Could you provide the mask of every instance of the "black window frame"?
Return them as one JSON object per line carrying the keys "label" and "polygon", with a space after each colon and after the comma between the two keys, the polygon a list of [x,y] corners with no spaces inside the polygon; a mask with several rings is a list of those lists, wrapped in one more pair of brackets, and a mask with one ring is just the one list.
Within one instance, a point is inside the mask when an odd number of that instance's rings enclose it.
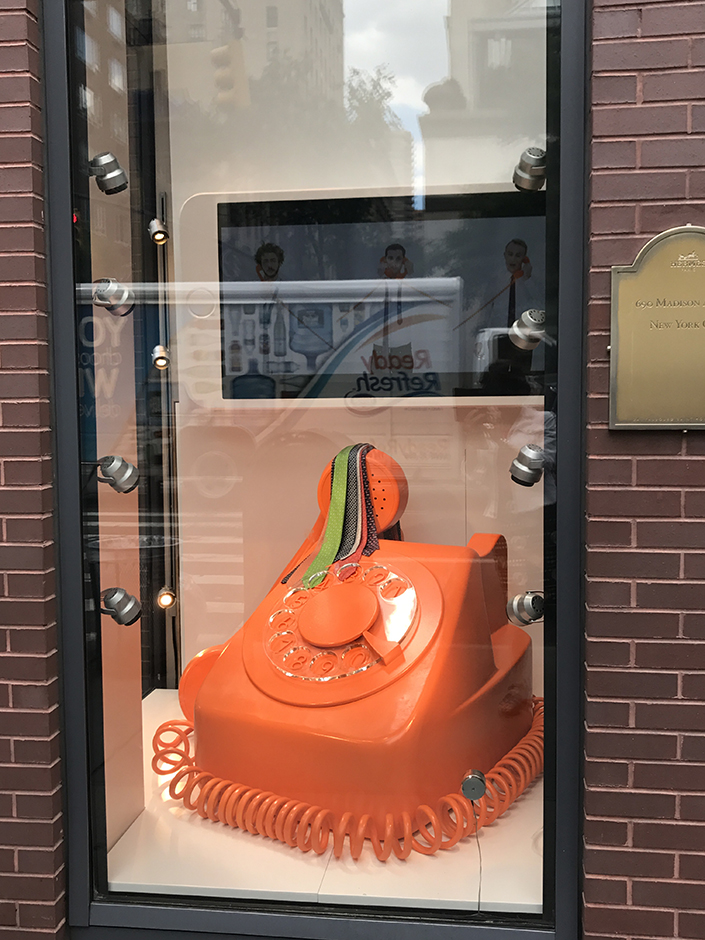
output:
{"label": "black window frame", "polygon": [[502,917],[461,912],[378,911],[367,907],[350,908],[350,915],[321,905],[315,914],[294,904],[215,905],[202,900],[137,896],[128,900],[95,899],[92,884],[88,792],[91,767],[87,750],[86,663],[84,632],[79,433],[77,410],[75,298],[72,221],[72,162],[69,118],[68,37],[68,0],[43,3],[46,221],[51,323],[56,531],[62,690],[61,704],[68,894],[68,923],[72,937],[90,940],[165,939],[177,933],[182,940],[196,940],[205,933],[232,936],[357,939],[373,929],[379,940],[481,940],[570,940],[579,935],[581,834],[583,554],[584,372],[583,352],[586,257],[586,72],[587,12],[585,0],[563,0],[560,23],[561,81],[553,93],[559,97],[560,138],[549,139],[547,213],[557,218],[560,247],[558,293],[560,336],[558,357],[557,464],[557,621],[564,626],[556,648],[555,751],[555,859],[552,882],[556,902],[554,926],[532,927],[530,922],[507,926]]}

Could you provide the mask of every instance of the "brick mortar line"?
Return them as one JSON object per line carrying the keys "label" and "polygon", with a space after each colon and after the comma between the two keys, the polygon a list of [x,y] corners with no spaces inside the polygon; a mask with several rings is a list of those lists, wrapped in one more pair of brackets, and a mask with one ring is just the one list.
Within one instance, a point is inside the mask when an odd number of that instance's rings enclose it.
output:
{"label": "brick mortar line", "polygon": [[[645,9],[644,3],[635,4],[633,0],[626,0],[623,3],[609,4],[609,6],[596,6],[593,10],[609,12],[613,10],[617,10],[621,11],[628,8],[637,11]],[[649,0],[648,5],[648,9],[671,9],[674,0]],[[678,6],[688,7],[690,0],[680,0]]]}
{"label": "brick mortar line", "polygon": [[[616,881],[622,882],[627,881],[636,881],[640,883],[647,882],[668,882],[669,879],[646,876],[633,876],[626,874],[621,874],[594,872],[586,872],[587,878],[595,881],[599,880]],[[680,879],[670,878],[671,883],[686,884],[699,884],[699,882],[693,882]]]}
{"label": "brick mortar line", "polygon": [[[0,102],[0,110],[4,109],[19,108],[28,109],[37,113],[38,115],[42,113],[42,110],[40,106],[31,101],[22,100],[11,102]],[[28,42],[28,46],[39,53],[39,49]],[[17,132],[20,133],[33,134],[33,131]],[[10,75],[13,73],[0,73],[1,74]]]}
{"label": "brick mortar line", "polygon": [[7,541],[7,542],[0,540],[0,545],[10,548],[21,548],[26,547],[37,548],[43,550],[50,548],[54,545],[54,541],[42,542],[14,542]]}
{"label": "brick mortar line", "polygon": [[[617,233],[599,233],[591,235],[591,243],[601,244],[610,239],[616,242],[625,244],[631,241],[647,241],[653,236],[652,233],[648,232],[632,233],[625,232]],[[594,265],[591,269],[591,273],[599,274],[604,273],[609,273],[612,266],[600,266]],[[688,207],[692,204],[685,198],[682,202],[674,203],[677,207],[683,206]],[[635,207],[641,205],[641,200],[635,200],[633,204]],[[611,203],[605,200],[605,204],[611,207]]]}
{"label": "brick mortar line", "polygon": [[[589,788],[591,793],[605,793],[609,795],[620,792],[625,793],[637,793],[641,796],[648,796],[652,795],[661,796],[675,796],[673,795],[703,797],[702,791],[692,790],[685,790],[677,788],[673,790],[658,788],[640,787],[637,789],[630,787],[628,790],[623,787],[607,787],[603,786],[599,787],[592,785]],[[701,854],[705,860],[705,848],[701,852],[693,854]],[[605,813],[591,814],[602,818]]]}
{"label": "brick mortar line", "polygon": [[[593,582],[626,582],[645,583],[661,585],[679,585],[687,583],[690,586],[695,587],[699,585],[705,585],[705,581],[701,578],[661,578],[653,576],[644,576],[644,577],[625,575],[617,575],[611,576],[586,575],[587,579]],[[646,608],[640,606],[638,610],[662,612],[663,608]],[[677,613],[685,612],[678,608]],[[607,605],[612,609],[616,605]],[[705,610],[705,603],[702,608],[696,608]],[[624,609],[620,607],[618,609]]]}
{"label": "brick mortar line", "polygon": [[[626,608],[624,607],[616,609],[626,614],[642,612],[660,615],[684,613],[682,608],[649,609],[645,611],[640,607],[634,606]],[[651,641],[655,643],[675,643],[679,641],[686,644],[691,642],[688,637],[678,636],[657,638]],[[587,613],[614,613],[616,608],[589,607]],[[705,613],[705,608],[688,609],[685,613],[702,617]],[[586,636],[590,639],[598,640],[603,638],[600,633],[594,634],[587,629]],[[632,584],[632,579],[625,578],[621,580],[607,581],[606,583]],[[628,638],[640,642],[649,642],[645,638],[637,637]],[[649,583],[640,581],[636,584]],[[689,584],[685,580],[682,584]],[[615,640],[615,636],[609,635]],[[659,667],[654,667],[657,671]]]}
{"label": "brick mortar line", "polygon": [[[609,734],[621,736],[630,735],[657,737],[676,737],[677,731],[665,732],[661,729],[644,729],[628,727],[592,728],[588,728],[588,734],[595,737],[599,737]],[[590,755],[588,759],[595,762],[622,763],[652,765],[655,761],[642,758],[637,758],[631,755],[618,756]],[[677,758],[662,758],[657,763],[677,768],[694,766],[698,768],[699,764],[675,757]],[[703,791],[696,790],[690,792],[702,795]]]}
{"label": "brick mortar line", "polygon": [[[19,78],[28,79],[38,85],[42,83],[40,76],[27,69],[20,70],[0,71],[0,78],[9,78],[7,79]],[[0,52],[5,48],[16,48],[19,41],[10,41],[6,44],[0,40]],[[39,49],[28,40],[21,43],[27,48],[39,53]],[[5,104],[33,104],[25,99],[14,102],[8,102]]]}
{"label": "brick mortar line", "polygon": [[[701,170],[702,167],[679,166],[671,167],[656,166],[652,167],[638,166],[597,166],[590,169],[590,176],[601,176],[606,173],[629,173],[630,175],[642,173],[676,173],[685,172],[690,169]],[[624,134],[620,136],[607,137],[600,135],[593,137],[590,148],[594,149],[595,144],[610,143],[640,143],[645,140],[651,140],[651,136],[646,134]],[[685,133],[682,138],[689,140],[699,139],[696,134]],[[644,105],[632,104],[626,104],[622,106],[637,109]],[[599,110],[607,105],[597,104],[593,106]],[[588,209],[593,207],[589,204]]]}
{"label": "brick mortar line", "polygon": [[[587,704],[625,704],[662,706],[671,705],[684,705],[693,704],[702,706],[702,701],[675,697],[671,696],[659,698],[646,698],[639,696],[597,695],[589,694],[584,697]],[[620,725],[592,724],[586,721],[586,726],[598,728],[604,730],[625,728],[633,726]],[[691,673],[687,673],[685,677],[702,676],[703,671]],[[658,673],[668,675],[673,675],[673,673]],[[705,785],[701,791],[705,794]],[[631,675],[630,670],[623,670]],[[15,740],[24,740],[22,737]]]}
{"label": "brick mortar line", "polygon": [[[699,200],[684,199],[666,199],[659,201],[649,198],[641,200],[613,200],[595,203],[592,211],[619,209],[655,208],[659,207],[676,208],[693,205],[705,205],[705,197]],[[620,233],[600,232],[594,234],[595,240],[606,237],[614,237],[618,235],[624,235],[634,237],[633,233],[624,232]],[[34,254],[27,252],[26,256]]]}
{"label": "brick mortar line", "polygon": [[[590,489],[595,493],[608,493],[614,490],[623,489],[628,486],[630,493],[660,493],[664,488],[675,491],[686,490],[691,493],[705,493],[705,482],[690,486],[686,483],[675,483],[669,487],[667,483],[662,486],[656,483],[590,483]],[[677,455],[684,461],[688,459],[687,453]],[[680,519],[680,516],[668,516],[669,519]],[[700,516],[698,518],[702,519],[704,517]]]}
{"label": "brick mortar line", "polygon": [[[684,454],[680,453],[671,455],[649,454],[638,455],[628,454],[587,454],[588,460],[617,460],[625,462],[635,460],[648,462],[657,461],[672,463],[682,462],[688,460],[705,464],[705,454]],[[604,393],[591,393],[591,395],[599,395],[607,397]],[[606,362],[609,360],[601,360],[598,362]],[[704,481],[703,488],[705,491],[705,483]],[[603,331],[599,335],[604,335]]]}
{"label": "brick mortar line", "polygon": [[[657,42],[665,42],[679,40],[686,42],[705,38],[705,31],[698,32],[676,33],[653,35],[626,36],[608,37],[594,37],[592,42],[593,46],[627,44],[635,46]],[[673,4],[685,8],[694,5],[693,0],[684,0],[684,2]],[[642,3],[634,7],[636,11],[647,9]],[[597,69],[592,72],[597,75],[601,74],[601,70]],[[595,11],[603,7],[593,7]],[[649,2],[648,10],[652,8]],[[671,9],[670,3],[666,8]],[[703,6],[699,3],[695,5]]]}
{"label": "brick mortar line", "polygon": [[[639,112],[648,109],[668,111],[674,107],[684,107],[688,105],[700,106],[705,104],[705,93],[702,98],[660,99],[648,100],[642,103],[630,102],[600,102],[593,105],[593,112],[605,113],[615,111]],[[637,140],[648,139],[660,139],[664,136],[673,136],[674,130],[662,132],[656,131],[627,135],[619,135],[619,139]],[[593,142],[599,142],[614,138],[617,135],[594,134]],[[684,131],[688,138],[697,139],[698,132],[693,133]]]}
{"label": "brick mortar line", "polygon": [[[652,913],[659,912],[673,914],[671,913],[680,912],[678,908],[652,907],[643,907],[626,903],[610,902],[589,902],[589,906],[592,907],[607,910],[613,910],[638,911],[644,913]],[[640,940],[643,936],[643,932],[639,931],[627,931],[627,933],[620,932],[618,935],[613,932],[606,934],[599,934],[599,935],[620,940],[624,937],[634,938],[634,940]],[[649,940],[658,940],[659,934],[649,935]]]}
{"label": "brick mortar line", "polygon": [[[24,492],[39,492],[43,493],[53,489],[53,483],[38,483],[36,484],[3,484],[0,491],[8,490]],[[4,426],[4,430],[12,430],[27,429],[27,426],[17,427],[10,427]],[[4,461],[12,462],[12,456],[4,456],[0,459]],[[33,430],[44,430],[40,425],[35,428],[30,428]],[[0,402],[0,405],[5,404],[13,404],[13,402]],[[27,402],[30,404],[35,404],[39,402]],[[0,517],[6,515],[5,513],[0,513]]]}
{"label": "brick mortar line", "polygon": [[[705,668],[653,667],[636,666],[592,665],[588,663],[587,671],[593,673],[598,672],[619,675],[643,675],[647,676],[657,671],[659,675],[683,677],[705,675]],[[662,702],[663,698],[649,699],[631,695],[601,695],[587,692],[585,697],[589,700],[598,699],[607,699],[611,700],[624,699],[631,701],[645,701],[649,702],[656,701]],[[705,793],[705,784],[702,789]],[[702,734],[705,735],[704,728]],[[705,761],[701,762],[705,765]]]}
{"label": "brick mortar line", "polygon": [[[635,516],[604,516],[592,513],[586,513],[586,518],[592,521],[612,521],[653,522],[698,524],[696,523],[704,524],[705,518],[701,517],[683,516],[676,516],[670,515],[657,517]],[[631,488],[629,484],[624,484],[623,489]],[[693,547],[691,550],[698,551],[697,547]],[[688,550],[687,547],[682,547],[681,550]],[[592,490],[593,486],[591,483],[590,487]]]}
{"label": "brick mortar line", "polygon": [[[673,548],[645,548],[641,549],[632,547],[614,546],[609,545],[607,546],[590,546],[587,553],[596,552],[607,554],[621,555],[627,553],[635,553],[649,555],[659,555],[663,554],[671,556],[677,556],[688,550]],[[602,580],[608,576],[603,576],[591,574],[586,574],[587,577]],[[691,550],[690,553],[697,555],[705,555],[705,551]],[[676,577],[673,582],[677,582],[684,579]]]}
{"label": "brick mortar line", "polygon": [[[42,260],[46,258],[46,254],[35,250],[19,250],[17,251],[8,250],[4,251],[0,251],[0,258],[4,257],[9,258],[32,258]],[[31,315],[37,315],[30,311],[19,311],[18,314]],[[0,166],[0,170],[4,168],[1,164]],[[49,314],[44,313],[45,316]]]}
{"label": "brick mortar line", "polygon": [[[54,647],[46,652],[29,652],[25,653],[6,650],[2,650],[3,659],[12,660],[12,659],[35,660],[40,660],[51,659],[58,651],[58,647]],[[15,684],[11,678],[8,682]],[[24,600],[27,598],[19,598],[19,600]]]}
{"label": "brick mortar line", "polygon": [[[4,569],[4,574],[21,575],[48,575],[57,571],[55,567],[49,568],[32,568],[28,569],[24,568],[19,569]],[[2,629],[17,629],[17,625],[3,625]],[[36,629],[31,625],[23,625],[22,629]],[[0,545],[5,544],[0,541]]]}

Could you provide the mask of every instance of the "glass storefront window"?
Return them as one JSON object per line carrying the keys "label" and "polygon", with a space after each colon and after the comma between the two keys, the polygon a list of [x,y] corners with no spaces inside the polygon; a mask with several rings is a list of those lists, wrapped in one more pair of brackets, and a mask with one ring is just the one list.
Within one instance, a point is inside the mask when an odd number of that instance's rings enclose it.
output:
{"label": "glass storefront window", "polygon": [[555,682],[556,219],[547,214],[545,141],[557,137],[549,98],[558,10],[552,2],[292,0],[272,6],[253,0],[96,0],[71,4],[73,53],[74,231],[88,678],[92,861],[102,896],[171,896],[265,902],[488,913],[506,923],[550,921],[552,850],[542,836],[554,828],[553,744],[545,753],[548,796],[544,797],[543,703],[553,701]]}

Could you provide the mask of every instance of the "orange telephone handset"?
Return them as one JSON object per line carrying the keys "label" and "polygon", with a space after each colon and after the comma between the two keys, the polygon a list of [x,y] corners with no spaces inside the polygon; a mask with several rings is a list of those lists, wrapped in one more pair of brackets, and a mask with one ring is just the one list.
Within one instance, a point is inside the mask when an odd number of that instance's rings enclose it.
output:
{"label": "orange telephone handset", "polygon": [[[515,282],[520,278],[525,277],[528,279],[530,278],[532,269],[530,260],[528,256],[524,256],[521,263],[522,265],[522,269],[514,272],[510,281],[510,283]],[[524,270],[528,265],[528,271]]]}
{"label": "orange telephone handset", "polygon": [[[178,691],[186,722],[163,725],[155,737],[155,769],[163,774],[177,769],[172,793],[212,818],[322,853],[332,836],[338,857],[348,840],[352,855],[357,858],[367,837],[379,858],[446,848],[500,814],[540,770],[540,712],[531,703],[531,640],[523,630],[507,622],[506,542],[501,535],[475,535],[465,547],[379,540],[377,548],[351,562],[343,559],[314,578],[304,572],[327,535],[332,469],[327,467],[318,484],[319,519],[286,570],[293,573],[285,583],[279,579],[246,623],[225,645],[204,651],[186,666]],[[407,505],[408,485],[400,466],[389,455],[369,450],[366,481],[377,532],[395,526]],[[458,790],[468,767],[478,768],[498,781],[493,803],[480,801],[478,816]],[[186,728],[196,728],[195,756],[190,755]],[[507,790],[506,774],[522,778]]]}

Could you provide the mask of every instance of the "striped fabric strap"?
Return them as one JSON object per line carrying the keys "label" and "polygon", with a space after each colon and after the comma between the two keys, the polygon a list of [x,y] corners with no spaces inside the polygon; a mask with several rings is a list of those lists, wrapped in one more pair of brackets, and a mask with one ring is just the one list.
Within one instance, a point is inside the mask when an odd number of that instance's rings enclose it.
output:
{"label": "striped fabric strap", "polygon": [[369,556],[379,549],[379,544],[373,505],[367,469],[367,457],[370,451],[374,449],[371,445],[367,445],[367,447],[362,453],[361,467],[362,473],[362,482],[364,498],[366,529],[366,536],[363,542],[362,555]]}
{"label": "striped fabric strap", "polygon": [[343,449],[336,457],[333,463],[331,496],[324,538],[319,551],[303,576],[304,584],[312,587],[319,583],[323,577],[322,572],[326,572],[335,559],[340,547],[343,534],[345,514],[348,474],[348,458],[352,449],[352,445]]}
{"label": "striped fabric strap", "polygon": [[346,503],[342,539],[334,560],[340,561],[348,557],[357,549],[360,539],[362,511],[363,506],[361,480],[361,469],[360,465],[362,449],[366,446],[362,444],[356,444],[351,448],[348,458]]}
{"label": "striped fabric strap", "polygon": [[[374,447],[369,444],[356,444],[343,449],[334,459],[331,466],[331,496],[324,534],[315,555],[309,564],[302,578],[304,584],[312,588],[321,582],[326,571],[333,565],[339,570],[347,563],[358,562],[362,555],[368,556],[378,549],[379,545],[367,469],[367,456]],[[313,556],[309,556],[282,578],[282,583],[287,583],[294,573]],[[354,571],[350,568],[348,576]]]}
{"label": "striped fabric strap", "polygon": [[[354,570],[351,564],[359,562],[362,555],[370,555],[379,548],[373,507],[369,487],[369,481],[367,473],[366,458],[369,451],[373,449],[370,445],[366,445],[359,451],[359,473],[358,480],[361,511],[358,516],[358,536],[356,547],[340,564],[343,580],[347,576],[351,576]],[[345,563],[350,566],[346,572],[344,567]]]}

